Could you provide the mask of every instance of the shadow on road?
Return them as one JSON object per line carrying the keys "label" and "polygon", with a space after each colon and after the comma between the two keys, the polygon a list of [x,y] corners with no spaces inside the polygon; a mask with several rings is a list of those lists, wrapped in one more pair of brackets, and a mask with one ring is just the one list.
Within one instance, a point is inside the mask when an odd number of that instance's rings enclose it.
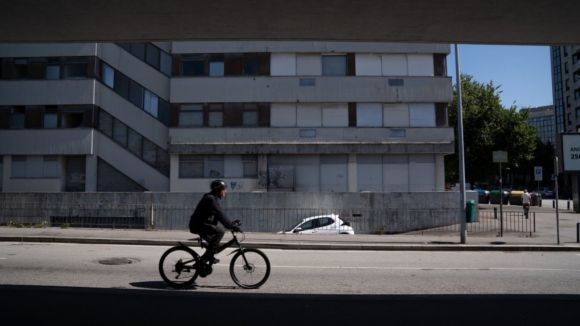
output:
{"label": "shadow on road", "polygon": [[437,325],[549,325],[577,321],[580,304],[580,295],[355,295],[258,294],[243,290],[237,293],[209,293],[193,291],[164,291],[161,282],[139,282],[131,285],[147,289],[112,289],[40,286],[0,285],[0,314],[3,325],[26,325],[40,323],[47,325],[148,325],[178,323],[205,325],[293,325],[301,324],[316,325],[359,325],[366,323],[397,325],[416,325],[420,324]]}
{"label": "shadow on road", "polygon": [[190,290],[198,288],[216,289],[225,290],[236,290],[241,289],[235,286],[218,286],[198,285],[194,285],[187,287],[183,289],[175,289],[169,286],[163,281],[150,281],[148,282],[136,282],[130,283],[130,285],[137,288],[146,289],[152,289],[175,290]]}

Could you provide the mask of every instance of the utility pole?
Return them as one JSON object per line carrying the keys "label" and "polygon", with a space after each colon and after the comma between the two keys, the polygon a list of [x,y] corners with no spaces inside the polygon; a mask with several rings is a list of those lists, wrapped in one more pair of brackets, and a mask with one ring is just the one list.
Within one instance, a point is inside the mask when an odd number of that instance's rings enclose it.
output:
{"label": "utility pole", "polygon": [[467,244],[466,215],[466,208],[465,177],[465,170],[463,129],[462,108],[462,102],[461,81],[459,61],[459,54],[458,45],[455,44],[456,75],[457,87],[457,103],[458,135],[459,166],[460,186],[460,222],[461,220],[460,240],[462,244]]}

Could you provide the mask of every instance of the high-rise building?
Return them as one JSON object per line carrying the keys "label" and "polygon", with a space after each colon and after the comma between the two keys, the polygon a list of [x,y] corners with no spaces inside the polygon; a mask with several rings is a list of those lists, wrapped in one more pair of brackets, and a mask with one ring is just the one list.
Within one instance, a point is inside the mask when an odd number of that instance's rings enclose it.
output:
{"label": "high-rise building", "polygon": [[8,192],[206,192],[212,179],[225,179],[232,192],[412,192],[444,189],[444,156],[454,151],[453,129],[447,123],[447,105],[452,99],[451,79],[446,74],[446,58],[450,51],[449,45],[345,42],[235,41],[204,41],[196,42],[29,44],[0,44],[0,191]]}
{"label": "high-rise building", "polygon": [[580,131],[580,46],[551,46],[551,52],[552,76],[554,105],[555,111],[556,133],[569,132],[576,132]]}
{"label": "high-rise building", "polygon": [[536,135],[542,142],[547,144],[549,142],[555,145],[555,121],[554,106],[552,105],[534,108],[530,108],[529,111],[528,123],[536,128]]}

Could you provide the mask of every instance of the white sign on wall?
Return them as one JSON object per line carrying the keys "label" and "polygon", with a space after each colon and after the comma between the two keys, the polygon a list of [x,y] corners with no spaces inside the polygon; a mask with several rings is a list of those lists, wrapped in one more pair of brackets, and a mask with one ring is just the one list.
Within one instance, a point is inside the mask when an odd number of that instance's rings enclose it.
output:
{"label": "white sign on wall", "polygon": [[562,134],[561,137],[562,150],[562,154],[563,172],[580,172],[580,134]]}

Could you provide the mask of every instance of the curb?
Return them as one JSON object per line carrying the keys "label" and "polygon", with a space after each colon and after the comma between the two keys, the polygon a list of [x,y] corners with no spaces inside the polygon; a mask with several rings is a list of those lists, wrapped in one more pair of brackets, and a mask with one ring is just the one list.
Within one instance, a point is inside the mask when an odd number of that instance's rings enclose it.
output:
{"label": "curb", "polygon": [[[348,244],[306,243],[299,242],[293,243],[244,242],[244,248],[268,249],[303,250],[351,250],[374,251],[458,251],[463,252],[467,251],[530,252],[538,251],[547,252],[580,252],[580,246],[548,245],[485,245],[451,244],[440,245],[434,244],[430,245],[404,244]],[[61,237],[18,236],[0,236],[0,242],[59,243],[96,244],[131,245],[172,246],[178,245],[178,240],[149,240],[127,239],[85,238]],[[179,241],[184,244],[193,247],[199,247],[198,241]]]}

